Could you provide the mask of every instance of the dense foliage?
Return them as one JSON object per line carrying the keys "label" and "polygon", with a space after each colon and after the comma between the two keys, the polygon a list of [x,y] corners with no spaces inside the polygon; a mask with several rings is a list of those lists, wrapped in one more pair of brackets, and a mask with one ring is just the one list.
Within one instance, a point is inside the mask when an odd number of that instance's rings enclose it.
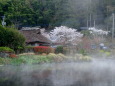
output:
{"label": "dense foliage", "polygon": [[63,46],[57,46],[55,50],[55,53],[64,53],[64,51]]}
{"label": "dense foliage", "polygon": [[[115,1],[113,0],[0,0],[0,16],[1,16],[5,15],[6,17],[5,21],[7,22],[7,25],[15,25],[16,27],[25,26],[38,26],[51,28],[57,26],[63,25],[74,28],[83,27],[88,25],[89,26],[93,26],[93,22],[95,19],[96,25],[106,25],[107,27],[111,27],[111,16],[114,11],[115,13]],[[2,16],[0,20],[1,22],[2,20]]]}
{"label": "dense foliage", "polygon": [[0,27],[0,46],[4,46],[9,47],[15,50],[19,49],[24,47],[25,39],[23,36],[23,35],[20,34],[16,29],[10,28],[5,28],[1,26]]}
{"label": "dense foliage", "polygon": [[0,52],[14,52],[14,50],[8,47],[0,47]]}
{"label": "dense foliage", "polygon": [[47,53],[47,54],[52,52],[52,48],[51,47],[43,46],[37,46],[35,47],[34,48],[34,52],[39,54],[46,53]]}
{"label": "dense foliage", "polygon": [[1,64],[4,65],[10,64],[15,65],[28,64],[34,64],[45,63],[56,62],[60,62],[64,60],[65,58],[66,60],[66,56],[62,54],[57,54],[51,53],[47,55],[20,55],[16,58],[12,57],[8,58],[0,58],[0,66]]}
{"label": "dense foliage", "polygon": [[20,56],[13,58],[15,57],[5,58],[0,58],[0,65],[9,65],[7,64],[14,65],[28,64],[32,64],[47,63],[57,62],[70,61],[76,61],[74,62],[79,61],[91,61],[92,59],[92,57],[88,56],[84,56],[81,54],[76,54],[75,56],[71,57],[71,58],[64,55],[60,53],[58,54],[50,53],[47,55],[18,55]]}

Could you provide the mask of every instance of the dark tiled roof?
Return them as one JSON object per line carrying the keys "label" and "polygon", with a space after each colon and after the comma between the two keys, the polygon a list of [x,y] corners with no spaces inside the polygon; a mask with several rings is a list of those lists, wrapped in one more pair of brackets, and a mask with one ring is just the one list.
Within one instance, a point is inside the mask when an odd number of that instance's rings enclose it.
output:
{"label": "dark tiled roof", "polygon": [[37,42],[51,43],[53,43],[51,41],[41,34],[39,29],[35,30],[20,30],[20,32],[24,35],[26,39],[26,43]]}

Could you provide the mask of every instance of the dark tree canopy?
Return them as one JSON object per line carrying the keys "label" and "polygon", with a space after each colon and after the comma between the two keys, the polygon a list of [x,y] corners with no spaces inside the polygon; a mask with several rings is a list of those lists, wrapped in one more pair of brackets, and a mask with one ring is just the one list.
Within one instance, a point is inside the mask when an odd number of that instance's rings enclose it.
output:
{"label": "dark tree canopy", "polygon": [[[28,26],[39,26],[51,29],[52,28],[56,26],[65,25],[71,27],[77,28],[82,27],[86,27],[87,25],[87,20],[89,24],[90,20],[91,22],[91,26],[93,26],[93,22],[94,20],[96,21],[96,25],[106,25],[111,26],[110,21],[111,20],[110,18],[113,12],[115,12],[115,0],[0,0],[0,16],[1,16],[5,15],[6,17],[5,21],[7,22],[7,26],[14,25],[17,27]],[[0,23],[2,20],[2,18],[0,18]],[[91,21],[90,18],[90,14],[91,16]]]}

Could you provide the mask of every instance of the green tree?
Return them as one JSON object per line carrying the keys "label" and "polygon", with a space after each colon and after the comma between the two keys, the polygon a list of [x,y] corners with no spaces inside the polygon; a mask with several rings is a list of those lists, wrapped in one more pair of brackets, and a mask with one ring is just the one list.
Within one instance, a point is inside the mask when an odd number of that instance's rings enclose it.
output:
{"label": "green tree", "polygon": [[[12,24],[16,26],[14,27],[27,26],[39,26],[47,28],[51,28],[50,29],[56,26],[64,25],[75,28],[84,27],[88,26],[87,25],[87,21],[89,21],[90,23],[90,15],[91,13],[91,23],[93,27],[94,20],[96,21],[96,25],[102,25],[102,24],[106,26],[108,22],[107,22],[112,13],[115,12],[115,0],[0,0],[0,16],[3,16],[4,14],[6,17],[6,21],[8,26],[12,25]],[[1,17],[0,18],[0,24],[2,20],[2,18]]]}
{"label": "green tree", "polygon": [[24,48],[25,42],[25,37],[24,39],[23,35],[20,34],[16,29],[10,28],[5,28],[1,26],[0,27],[0,46],[10,47],[11,48],[15,50],[19,50],[17,49],[21,47]]}

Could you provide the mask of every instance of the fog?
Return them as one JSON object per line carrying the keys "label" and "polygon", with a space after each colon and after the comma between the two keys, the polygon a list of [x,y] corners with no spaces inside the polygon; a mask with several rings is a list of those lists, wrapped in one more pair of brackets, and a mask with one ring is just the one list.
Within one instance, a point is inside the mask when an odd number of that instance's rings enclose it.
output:
{"label": "fog", "polygon": [[[45,64],[27,65],[21,65],[17,66],[11,65],[1,65],[0,68],[0,86],[115,86],[115,69],[114,64],[115,66],[115,60],[111,59],[106,59],[102,58],[104,59],[93,59],[92,61],[88,62],[73,62],[55,63]],[[61,6],[65,12],[64,16],[66,13],[71,15],[66,16],[67,18],[64,17],[62,25],[69,23],[74,24],[72,25],[79,24],[80,24],[84,26],[87,26],[87,19],[88,21],[88,26],[93,26],[94,20],[95,20],[97,25],[105,23],[104,22],[104,16],[106,16],[102,12],[103,9],[100,9],[101,5],[103,8],[104,4],[104,0],[68,0],[67,4]]]}
{"label": "fog", "polygon": [[79,62],[61,63],[53,63],[49,64],[33,65],[25,65],[15,66],[11,65],[5,66],[0,66],[0,86],[114,86],[115,84],[115,70],[114,66],[115,64],[115,60],[105,59],[94,59],[90,62]]}
{"label": "fog", "polygon": [[104,8],[106,5],[104,0],[67,0],[69,1],[65,2],[66,3],[62,5],[62,8],[64,9],[62,9],[65,14],[65,16],[68,15],[68,17],[67,17],[63,20],[62,25],[70,25],[71,28],[71,26],[75,27],[79,25],[82,27],[88,27],[86,26],[90,27],[93,27],[94,25],[94,20],[95,22],[95,26],[98,27],[104,27],[105,29],[107,22],[108,24],[108,19],[105,20],[106,13],[105,15],[104,10]]}

